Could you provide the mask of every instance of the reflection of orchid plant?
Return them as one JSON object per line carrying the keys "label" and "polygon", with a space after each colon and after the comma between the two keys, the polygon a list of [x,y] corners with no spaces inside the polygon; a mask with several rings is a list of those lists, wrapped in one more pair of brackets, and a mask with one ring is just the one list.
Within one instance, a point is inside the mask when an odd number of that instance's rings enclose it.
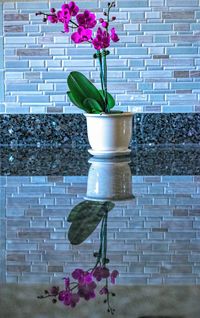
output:
{"label": "reflection of orchid plant", "polygon": [[[73,280],[69,277],[64,277],[64,283],[65,285],[63,290],[56,286],[54,286],[49,290],[45,290],[45,294],[37,297],[40,298],[44,298],[51,297],[54,304],[59,300],[65,305],[74,308],[81,298],[82,298],[88,301],[95,298],[97,293],[97,283],[103,280],[105,280],[104,284],[98,292],[101,295],[105,296],[104,301],[107,305],[107,311],[114,315],[115,308],[114,310],[110,304],[110,296],[115,296],[116,293],[110,292],[108,284],[109,284],[109,280],[113,284],[115,284],[115,280],[118,275],[119,274],[117,270],[110,271],[108,267],[109,260],[107,257],[107,225],[108,211],[114,207],[113,203],[108,201],[104,202],[96,202],[84,201],[76,206],[71,212],[71,219],[70,217],[67,219],[75,223],[74,231],[77,232],[77,218],[80,211],[80,206],[83,210],[83,214],[86,210],[85,208],[91,206],[96,207],[96,212],[102,220],[100,234],[100,246],[98,252],[93,253],[95,258],[96,258],[96,262],[93,268],[86,271],[77,267],[71,274]],[[94,216],[93,221],[93,225],[96,225],[99,219]],[[71,234],[74,240],[76,239],[76,235]],[[87,221],[85,219],[85,224]],[[104,212],[102,216],[103,210]],[[71,224],[72,230],[73,228]]]}
{"label": "reflection of orchid plant", "polygon": [[[115,102],[111,94],[108,93],[107,88],[107,62],[106,58],[109,53],[107,49],[110,45],[111,42],[118,42],[119,38],[114,27],[110,29],[110,22],[116,20],[116,16],[110,17],[110,9],[115,6],[115,2],[108,3],[108,9],[104,13],[105,18],[100,18],[99,21],[100,25],[93,36],[93,30],[97,23],[96,16],[87,9],[83,13],[79,13],[79,7],[72,1],[67,4],[63,4],[60,10],[56,11],[56,8],[51,8],[49,15],[40,11],[35,14],[38,15],[44,15],[43,22],[49,21],[52,23],[62,23],[64,28],[64,33],[69,33],[70,28],[74,31],[71,35],[71,40],[77,44],[85,42],[90,43],[96,51],[93,58],[98,58],[100,69],[101,90],[98,90],[81,72],[71,72],[68,78],[68,84],[70,91],[67,93],[69,98],[73,104],[89,113],[99,113],[104,112],[109,113],[110,109],[114,107]],[[77,19],[74,21],[74,17]]]}

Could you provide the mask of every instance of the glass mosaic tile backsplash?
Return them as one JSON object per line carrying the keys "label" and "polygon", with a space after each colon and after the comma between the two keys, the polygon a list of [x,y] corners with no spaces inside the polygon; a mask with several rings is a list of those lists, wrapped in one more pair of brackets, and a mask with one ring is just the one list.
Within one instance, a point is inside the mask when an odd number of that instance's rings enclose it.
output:
{"label": "glass mosaic tile backsplash", "polygon": [[[199,46],[200,38],[200,5],[199,0],[128,0],[119,0],[113,14],[118,18],[114,23],[121,40],[113,46],[109,58],[109,90],[116,98],[118,107],[123,110],[130,110],[136,112],[162,112],[166,113],[175,112],[200,112],[200,70]],[[92,59],[93,50],[88,43],[77,47],[71,42],[68,35],[61,33],[62,25],[54,25],[43,23],[41,16],[35,16],[35,12],[39,10],[48,11],[51,6],[59,7],[63,1],[17,2],[9,2],[0,3],[0,83],[0,113],[73,113],[79,111],[71,105],[66,95],[67,87],[66,78],[71,70],[81,71],[99,86],[98,64]],[[100,17],[108,1],[85,1],[77,0],[78,5],[82,9],[86,8],[93,11]]]}

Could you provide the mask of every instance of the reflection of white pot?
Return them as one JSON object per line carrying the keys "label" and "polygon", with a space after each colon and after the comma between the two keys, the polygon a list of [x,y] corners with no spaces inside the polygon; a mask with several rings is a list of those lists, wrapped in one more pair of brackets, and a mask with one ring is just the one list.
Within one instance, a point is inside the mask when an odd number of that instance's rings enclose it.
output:
{"label": "reflection of white pot", "polygon": [[132,134],[132,121],[133,113],[127,112],[117,113],[104,114],[106,113],[98,114],[85,114],[87,122],[87,130],[89,142],[92,149],[89,149],[89,151],[92,155],[101,157],[111,157],[116,156],[125,155],[130,153],[130,149],[128,149],[129,144],[131,140]]}
{"label": "reflection of white pot", "polygon": [[131,170],[129,164],[130,160],[125,158],[111,159],[104,160],[92,158],[88,161],[91,163],[88,176],[87,189],[87,194],[86,199],[91,200],[129,200],[134,198],[132,191],[132,177]]}

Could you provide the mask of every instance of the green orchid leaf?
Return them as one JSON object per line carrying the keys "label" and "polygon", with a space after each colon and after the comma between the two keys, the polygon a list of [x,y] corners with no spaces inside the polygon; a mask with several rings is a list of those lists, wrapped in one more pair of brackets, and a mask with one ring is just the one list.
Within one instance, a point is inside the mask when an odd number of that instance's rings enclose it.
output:
{"label": "green orchid leaf", "polygon": [[[108,102],[108,106],[109,110],[115,106],[115,100],[111,94],[107,92]],[[99,90],[99,92],[101,95],[103,99],[105,99],[104,94],[102,90]]]}
{"label": "green orchid leaf", "polygon": [[90,107],[88,108],[92,110],[92,113],[101,113],[103,111],[101,107],[97,101],[91,98],[86,98],[83,103],[85,107]]}
{"label": "green orchid leaf", "polygon": [[73,95],[76,100],[80,100],[82,104],[86,98],[90,98],[96,100],[98,104],[102,106],[103,108],[104,102],[104,101],[101,95],[98,90],[82,73],[75,71],[74,71],[69,74],[67,81],[70,91]]}
{"label": "green orchid leaf", "polygon": [[80,100],[76,99],[70,91],[68,91],[67,94],[71,102],[76,106],[80,108],[84,109],[84,107],[81,103]]}
{"label": "green orchid leaf", "polygon": [[87,105],[82,104],[81,100],[77,97],[73,97],[75,96],[71,93],[73,92],[68,91],[67,94],[70,100],[74,105],[83,110],[87,112],[87,113],[91,113],[92,111],[92,109],[91,109],[89,104]]}

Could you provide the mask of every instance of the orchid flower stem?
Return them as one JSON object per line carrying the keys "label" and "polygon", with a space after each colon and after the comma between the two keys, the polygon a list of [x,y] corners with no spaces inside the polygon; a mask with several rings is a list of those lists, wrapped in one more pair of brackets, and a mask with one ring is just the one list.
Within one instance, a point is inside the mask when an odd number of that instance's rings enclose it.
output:
{"label": "orchid flower stem", "polygon": [[104,227],[103,232],[104,230],[104,237],[103,235],[104,240],[103,245],[104,243],[103,249],[104,253],[103,251],[103,256],[104,262],[106,262],[107,254],[107,214],[106,212],[104,219]]}
{"label": "orchid flower stem", "polygon": [[70,22],[76,26],[78,29],[79,25],[77,23],[70,19]]}
{"label": "orchid flower stem", "polygon": [[[104,102],[105,100],[105,96],[104,81],[103,67],[102,62],[102,55],[100,51],[97,51],[98,61],[99,59],[100,70],[100,74],[101,86],[104,97]],[[105,109],[103,110],[106,110],[106,102],[105,105]]]}
{"label": "orchid flower stem", "polygon": [[107,86],[107,63],[106,56],[106,52],[104,49],[103,54],[103,64],[104,72],[103,70],[104,76],[104,85],[105,101],[105,105],[106,107],[105,112],[107,113],[109,112],[108,107],[108,101]]}
{"label": "orchid flower stem", "polygon": [[49,294],[47,295],[42,295],[37,297],[38,299],[42,299],[50,297],[55,297],[55,295]]}
{"label": "orchid flower stem", "polygon": [[102,222],[100,236],[100,244],[99,253],[97,261],[99,263],[102,257],[102,251],[103,243],[104,229],[104,219],[103,217]]}

